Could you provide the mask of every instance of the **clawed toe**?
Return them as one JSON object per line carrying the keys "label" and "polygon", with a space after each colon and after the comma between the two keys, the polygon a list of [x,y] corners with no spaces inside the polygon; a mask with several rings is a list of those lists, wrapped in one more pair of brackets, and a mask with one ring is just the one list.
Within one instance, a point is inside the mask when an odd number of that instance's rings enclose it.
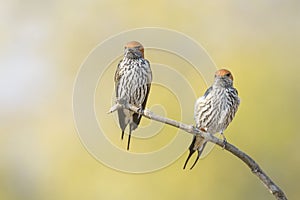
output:
{"label": "clawed toe", "polygon": [[143,109],[140,107],[137,109],[137,113],[142,114]]}
{"label": "clawed toe", "polygon": [[221,134],[223,138],[223,145],[222,149],[225,149],[227,142],[227,140],[222,131]]}
{"label": "clawed toe", "polygon": [[223,141],[223,145],[222,149],[226,149],[225,148],[227,144],[227,141],[225,137],[224,137]]}

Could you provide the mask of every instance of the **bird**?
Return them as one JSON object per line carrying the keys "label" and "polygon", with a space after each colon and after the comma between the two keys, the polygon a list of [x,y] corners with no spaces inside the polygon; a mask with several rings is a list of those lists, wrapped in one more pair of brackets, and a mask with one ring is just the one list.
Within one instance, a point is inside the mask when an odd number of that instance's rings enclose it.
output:
{"label": "bird", "polygon": [[[116,101],[131,104],[139,108],[144,110],[146,105],[151,85],[152,79],[152,72],[150,66],[150,62],[144,58],[144,49],[143,45],[139,42],[135,41],[131,41],[126,44],[124,48],[124,52],[123,59],[119,62],[114,76],[116,97]],[[136,129],[140,122],[142,116],[126,109],[120,108],[122,109],[118,109],[118,117],[119,125],[122,132],[120,137],[123,141],[125,129],[129,123],[129,133],[127,145],[127,150],[129,150],[131,135],[132,131]]]}
{"label": "bird", "polygon": [[[240,100],[238,96],[238,91],[234,88],[233,83],[233,75],[229,70],[225,69],[221,69],[215,72],[214,82],[213,82],[212,86],[207,89],[203,96],[197,99],[194,106],[194,119],[196,124],[196,128],[202,131],[212,134],[220,133],[222,135],[224,148],[227,142],[226,138],[224,135],[225,130],[233,119],[237,111],[240,104]],[[207,143],[207,141],[202,137],[198,135],[194,135],[192,142],[189,147],[189,154],[185,162],[183,169],[185,169],[187,164],[189,160],[197,149],[198,154],[193,164],[190,168],[192,170],[202,153]]]}

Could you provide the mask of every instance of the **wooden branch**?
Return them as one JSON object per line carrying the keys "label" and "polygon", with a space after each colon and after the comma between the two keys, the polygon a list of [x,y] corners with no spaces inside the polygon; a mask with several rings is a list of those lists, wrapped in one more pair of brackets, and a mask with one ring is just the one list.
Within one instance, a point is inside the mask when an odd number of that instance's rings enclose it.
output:
{"label": "wooden branch", "polygon": [[267,175],[260,167],[250,156],[243,152],[233,145],[227,142],[224,148],[223,141],[212,135],[208,133],[202,131],[196,128],[192,125],[188,125],[174,120],[157,115],[152,112],[148,110],[142,110],[130,104],[121,104],[117,103],[110,109],[109,113],[116,111],[117,109],[124,108],[136,113],[140,114],[149,119],[170,125],[195,135],[198,134],[206,140],[210,142],[214,143],[225,149],[234,155],[242,160],[251,170],[253,174],[255,174],[268,189],[271,194],[273,194],[276,199],[281,200],[288,200],[284,193]]}

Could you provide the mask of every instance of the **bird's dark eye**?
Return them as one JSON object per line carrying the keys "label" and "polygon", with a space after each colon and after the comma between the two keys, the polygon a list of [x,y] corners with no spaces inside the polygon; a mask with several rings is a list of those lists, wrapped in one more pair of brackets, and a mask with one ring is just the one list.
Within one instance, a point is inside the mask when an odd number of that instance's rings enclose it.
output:
{"label": "bird's dark eye", "polygon": [[228,77],[230,77],[232,75],[229,73],[225,75]]}

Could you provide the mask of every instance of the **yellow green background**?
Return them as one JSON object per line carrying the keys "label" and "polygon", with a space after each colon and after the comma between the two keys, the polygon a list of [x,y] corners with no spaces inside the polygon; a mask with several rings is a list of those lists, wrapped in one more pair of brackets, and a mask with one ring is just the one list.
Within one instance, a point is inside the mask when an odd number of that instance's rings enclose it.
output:
{"label": "yellow green background", "polygon": [[[252,156],[268,174],[285,192],[290,200],[299,198],[300,162],[299,149],[300,135],[297,127],[300,117],[300,85],[298,81],[300,70],[299,52],[300,38],[300,3],[296,1],[208,1],[204,2],[192,1],[59,1],[30,1],[12,1],[2,2],[0,10],[0,53],[0,132],[0,200],[17,199],[27,200],[78,199],[261,199],[274,199],[261,183],[240,160],[217,147],[191,171],[181,169],[187,153],[171,165],[158,171],[145,174],[132,174],[120,172],[106,167],[91,156],[83,146],[76,132],[72,109],[72,91],[77,72],[81,64],[88,54],[95,46],[109,37],[125,30],[152,26],[171,29],[181,32],[191,37],[203,46],[219,68],[224,67],[228,68],[233,72],[235,83],[241,98],[241,105],[236,117],[226,132],[228,141],[232,143]],[[170,105],[167,97],[152,92],[150,102],[160,102],[174,108],[172,117],[176,118],[177,101]],[[132,150],[143,151],[142,145],[146,145],[147,141],[142,141]],[[206,88],[201,83],[196,96],[202,95]],[[119,128],[111,130],[119,137]],[[163,139],[167,140],[172,136],[168,135]],[[164,146],[159,140],[157,146]],[[190,80],[197,83],[202,80]],[[106,91],[111,97],[112,91]],[[193,123],[191,115],[191,121],[185,123]],[[143,124],[149,123],[146,119]],[[125,148],[124,143],[119,144]]]}

